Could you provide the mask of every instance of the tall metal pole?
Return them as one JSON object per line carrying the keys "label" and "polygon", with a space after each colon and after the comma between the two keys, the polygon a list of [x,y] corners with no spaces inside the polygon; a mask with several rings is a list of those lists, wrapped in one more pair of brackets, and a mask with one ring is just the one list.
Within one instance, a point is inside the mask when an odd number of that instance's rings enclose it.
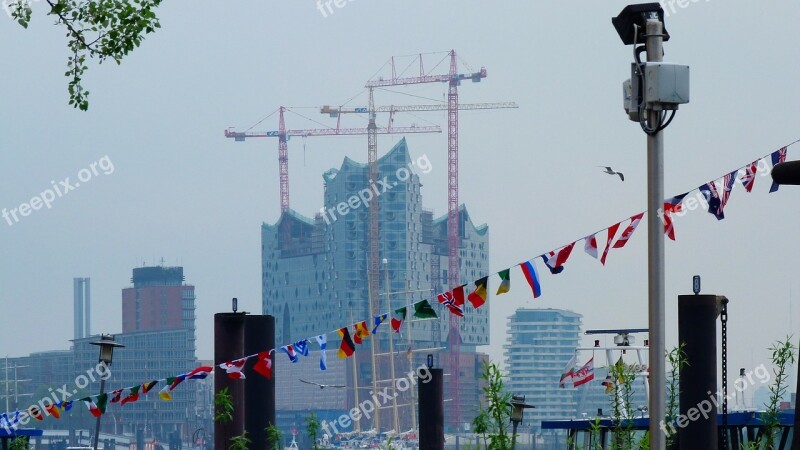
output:
{"label": "tall metal pole", "polygon": [[[411,430],[415,433],[417,429],[416,410],[414,400],[414,396],[415,390],[411,388],[410,393],[411,424]],[[407,340],[409,351],[411,350],[412,326],[413,320],[408,320],[406,331],[407,333]],[[406,299],[405,304],[409,306],[410,302],[408,296],[410,289],[410,281],[407,277],[406,284]],[[413,354],[409,354],[408,360],[409,364],[409,372],[414,371],[413,362]]]}
{"label": "tall metal pole", "polygon": [[[99,414],[96,420],[96,428],[94,437],[93,442],[93,449],[96,450],[98,449],[98,443],[100,428],[100,423],[102,415],[103,414]],[[105,384],[105,379],[101,377],[100,384],[100,395],[104,394]]]}
{"label": "tall metal pole", "polygon": [[511,450],[515,450],[516,441],[517,435],[517,430],[519,422],[517,421],[512,421],[512,429],[513,427],[512,433],[512,437]]}
{"label": "tall metal pole", "polygon": [[[380,310],[379,287],[380,264],[379,253],[380,236],[379,213],[379,200],[375,198],[369,201],[369,246],[368,263],[369,269],[368,278],[369,316],[371,321],[376,312]],[[369,108],[368,141],[369,184],[379,180],[379,174],[377,158],[377,130],[373,88],[369,88]],[[376,358],[378,339],[374,337],[370,343],[371,351],[373,396],[377,394],[377,377],[379,373],[376,367]],[[376,407],[374,419],[376,431],[380,434],[380,409]]]}
{"label": "tall metal pole", "polygon": [[[395,366],[395,358],[393,346],[393,333],[389,333],[390,370],[393,396],[393,413],[394,419],[393,424],[395,433],[399,433],[398,409],[397,400],[397,395],[395,379],[396,379]],[[392,311],[389,279],[388,266],[388,260],[385,260],[385,283],[388,311]]]}
{"label": "tall metal pole", "polygon": [[[377,359],[376,359],[378,340],[374,335],[370,343],[372,379],[372,390],[369,395],[377,395],[378,391],[377,384],[377,378],[379,373],[377,369]],[[375,408],[374,423],[376,432],[380,434],[380,408]],[[368,294],[369,298],[378,298],[378,293],[371,290],[371,285],[368,281]],[[369,317],[374,317],[374,312],[372,302],[369,302]],[[370,278],[377,279],[377,272]],[[376,309],[380,310],[380,305],[378,304]]]}
{"label": "tall metal pole", "polygon": [[[357,359],[355,355],[351,359],[352,365],[352,369],[354,389],[354,404],[357,408],[359,404],[359,389],[358,380]],[[354,432],[361,432],[360,420],[354,420]],[[351,324],[353,321],[352,310],[350,310],[349,317]]]}
{"label": "tall metal pole", "polygon": [[[648,298],[648,312],[650,345],[649,349],[650,381],[651,385],[649,403],[650,420],[649,424],[650,436],[650,450],[665,450],[665,436],[659,428],[665,416],[665,291],[664,242],[663,225],[658,213],[663,209],[664,195],[663,164],[663,132],[660,131],[647,137],[648,209],[648,277],[649,281]],[[663,24],[657,19],[648,19],[646,25],[646,49],[648,62],[663,62]],[[662,111],[650,109],[647,116],[649,127],[654,128],[658,126]]]}

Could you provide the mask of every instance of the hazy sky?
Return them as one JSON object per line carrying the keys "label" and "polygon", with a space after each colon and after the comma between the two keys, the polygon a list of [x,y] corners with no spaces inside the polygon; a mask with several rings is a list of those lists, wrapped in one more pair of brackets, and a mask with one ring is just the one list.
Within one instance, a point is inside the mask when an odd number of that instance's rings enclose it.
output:
{"label": "hazy sky", "polygon": [[[631,47],[623,46],[610,22],[626,1],[387,2],[355,0],[324,18],[313,1],[166,2],[159,12],[163,27],[119,65],[92,66],[85,81],[92,97],[88,114],[67,106],[65,33],[44,16],[45,4],[34,2],[34,21],[26,31],[0,13],[0,32],[5,74],[0,105],[0,208],[15,208],[67,177],[76,182],[79,172],[107,156],[106,163],[91,180],[11,226],[0,220],[0,331],[0,356],[67,348],[72,334],[72,277],[92,277],[92,331],[121,332],[121,289],[130,285],[131,268],[160,261],[185,266],[186,281],[197,286],[198,357],[212,357],[212,314],[229,310],[230,297],[239,297],[240,309],[261,312],[260,224],[275,222],[279,214],[277,142],[269,139],[235,143],[223,137],[225,127],[247,128],[280,106],[312,106],[341,103],[360,93],[353,105],[366,103],[362,85],[392,56],[455,49],[474,71],[485,65],[489,76],[479,84],[463,83],[460,102],[517,101],[519,110],[462,112],[460,152],[461,197],[476,223],[490,225],[491,270],[500,270],[606,227],[646,208],[645,134],[622,111],[621,82],[630,75]],[[666,132],[666,195],[680,194],[800,138],[797,120],[799,62],[795,21],[800,18],[800,3],[785,0],[762,3],[714,0],[690,2],[667,17],[666,61],[691,65],[691,97]],[[691,275],[703,275],[703,291],[730,297],[730,368],[751,367],[767,361],[769,343],[790,334],[798,336],[797,269],[800,188],[785,187],[768,196],[769,178],[759,176],[752,194],[734,191],[722,222],[699,210],[677,221],[677,242],[667,242],[667,335],[670,346],[677,341],[677,295],[691,293]],[[561,276],[542,275],[544,296],[534,301],[518,270],[512,273],[512,292],[492,301],[490,356],[501,360],[507,318],[518,306],[564,308],[584,314],[584,328],[647,327],[646,228],[642,225],[626,248],[611,252],[605,268],[577,248]],[[293,139],[289,144],[292,207],[309,217],[322,206],[323,171],[340,165],[345,155],[366,162],[366,137]],[[425,207],[446,212],[446,135],[408,135],[412,158],[427,154],[434,169],[422,178]],[[431,122],[445,126],[445,113],[397,117],[395,125]],[[445,86],[420,85],[397,91],[441,100]],[[376,103],[431,101],[378,91]],[[293,114],[286,117],[290,128],[317,128],[316,124]],[[607,164],[625,173],[624,183],[594,166]],[[295,110],[327,125],[333,122],[313,109]],[[381,155],[401,137],[379,136]],[[277,129],[275,115],[255,129]],[[800,144],[789,148],[789,159],[800,159]],[[430,56],[425,68],[432,68],[442,56]],[[348,118],[350,126],[364,126],[364,119]]]}

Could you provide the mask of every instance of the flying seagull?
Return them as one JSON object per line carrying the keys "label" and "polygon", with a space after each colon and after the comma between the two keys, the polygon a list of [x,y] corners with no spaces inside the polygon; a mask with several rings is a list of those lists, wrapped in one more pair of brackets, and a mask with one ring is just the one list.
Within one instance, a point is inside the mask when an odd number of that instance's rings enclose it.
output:
{"label": "flying seagull", "polygon": [[605,166],[596,166],[599,167],[607,169],[603,172],[611,175],[618,175],[622,181],[624,181],[624,177],[623,173],[614,171],[611,167]]}
{"label": "flying seagull", "polygon": [[321,390],[327,387],[336,388],[344,388],[347,386],[343,385],[333,385],[321,384],[301,379],[298,380],[303,383],[319,386]]}

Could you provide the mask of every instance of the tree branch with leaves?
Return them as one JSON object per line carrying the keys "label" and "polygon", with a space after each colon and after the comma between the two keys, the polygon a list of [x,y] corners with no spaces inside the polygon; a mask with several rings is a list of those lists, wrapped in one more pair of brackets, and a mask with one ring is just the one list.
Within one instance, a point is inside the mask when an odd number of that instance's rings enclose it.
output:
{"label": "tree branch with leaves", "polygon": [[[87,60],[95,59],[100,63],[110,59],[121,65],[123,58],[136,48],[140,46],[146,35],[154,32],[161,26],[155,12],[163,0],[45,0],[49,8],[47,15],[55,17],[55,24],[64,27],[68,41],[67,46],[70,53],[65,74],[68,78],[69,105],[84,111],[89,107],[89,91],[83,87],[83,77],[88,67]],[[7,7],[8,14],[23,27],[27,28],[33,18],[32,0],[13,0]]]}

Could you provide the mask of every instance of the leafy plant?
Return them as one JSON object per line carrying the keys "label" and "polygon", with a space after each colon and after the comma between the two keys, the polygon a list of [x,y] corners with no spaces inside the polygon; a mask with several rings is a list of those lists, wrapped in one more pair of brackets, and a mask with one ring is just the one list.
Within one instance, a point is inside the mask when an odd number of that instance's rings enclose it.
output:
{"label": "leafy plant", "polygon": [[245,430],[241,435],[232,437],[230,440],[232,444],[229,446],[229,450],[248,450],[249,446],[252,442],[250,438],[247,437],[247,431]]}
{"label": "leafy plant", "polygon": [[279,428],[276,425],[272,424],[265,428],[267,436],[268,450],[281,450],[281,444],[283,440],[283,434]]}
{"label": "leafy plant", "polygon": [[[97,59],[99,64],[110,58],[119,64],[126,55],[140,45],[146,34],[152,33],[161,26],[155,12],[163,0],[45,0],[50,9],[46,15],[55,17],[55,24],[64,26],[68,40],[67,46],[71,54],[68,59],[66,75],[70,80],[68,84],[69,104],[82,110],[87,110],[89,91],[85,90],[82,83],[82,78],[87,68],[86,59]],[[13,0],[5,6],[13,20],[17,21],[22,27],[27,28],[32,18],[32,0]]]}
{"label": "leafy plant", "polygon": [[312,450],[318,450],[317,440],[317,436],[319,435],[321,428],[320,422],[317,417],[313,410],[307,418],[306,416],[305,422],[307,434],[310,439],[312,443]]}
{"label": "leafy plant", "polygon": [[512,446],[512,438],[508,432],[511,413],[509,404],[512,395],[505,390],[501,372],[497,365],[484,360],[481,378],[486,382],[483,388],[485,405],[482,404],[479,411],[479,417],[482,413],[485,417],[486,431],[483,436],[488,436],[487,450],[510,450]]}
{"label": "leafy plant", "polygon": [[220,424],[230,423],[233,419],[232,413],[234,409],[231,395],[228,388],[226,387],[217,392],[214,399],[215,409],[214,421]]}
{"label": "leafy plant", "polygon": [[487,433],[489,429],[489,419],[486,410],[480,410],[478,415],[473,419],[472,423],[472,427],[475,434],[483,437],[484,445],[484,450],[488,450]]}
{"label": "leafy plant", "polygon": [[[665,423],[670,424],[676,419],[679,414],[679,396],[680,392],[679,385],[680,371],[689,364],[685,350],[685,343],[681,343],[668,352],[667,359],[670,369],[668,384],[667,409],[665,413]],[[666,448],[669,450],[677,450],[679,445],[678,440],[678,433],[672,433],[666,435]]]}
{"label": "leafy plant", "polygon": [[764,424],[764,430],[765,448],[770,449],[774,448],[776,435],[780,427],[780,402],[785,396],[788,390],[787,379],[788,375],[787,370],[788,365],[795,363],[796,359],[795,354],[797,348],[793,343],[791,337],[787,337],[784,341],[777,341],[768,349],[772,351],[771,357],[774,367],[773,371],[775,376],[773,383],[769,386],[770,396],[765,412],[762,417]]}
{"label": "leafy plant", "polygon": [[18,436],[13,439],[9,442],[9,450],[28,450],[28,439],[22,436]]}

